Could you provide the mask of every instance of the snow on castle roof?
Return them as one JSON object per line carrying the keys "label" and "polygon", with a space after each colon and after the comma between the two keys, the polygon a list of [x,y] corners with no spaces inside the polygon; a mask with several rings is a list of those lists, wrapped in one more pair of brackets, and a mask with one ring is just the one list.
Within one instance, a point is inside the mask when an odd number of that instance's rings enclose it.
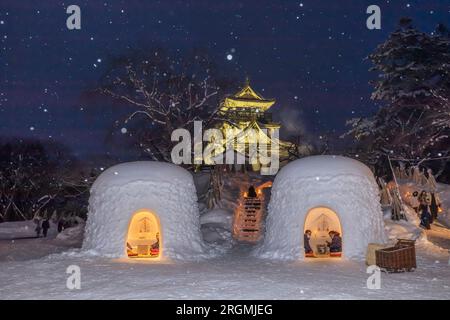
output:
{"label": "snow on castle roof", "polygon": [[355,176],[367,177],[373,179],[373,173],[368,167],[359,161],[347,157],[331,155],[320,155],[316,156],[311,156],[294,161],[285,166],[277,175],[276,179],[301,178],[306,178],[329,177],[350,175]]}
{"label": "snow on castle roof", "polygon": [[127,184],[133,182],[140,181],[177,182],[184,181],[187,183],[193,183],[193,177],[188,171],[174,164],[152,161],[137,161],[135,162],[131,162],[119,164],[109,168],[98,177],[94,183],[91,190],[97,189],[101,187],[108,187]]}

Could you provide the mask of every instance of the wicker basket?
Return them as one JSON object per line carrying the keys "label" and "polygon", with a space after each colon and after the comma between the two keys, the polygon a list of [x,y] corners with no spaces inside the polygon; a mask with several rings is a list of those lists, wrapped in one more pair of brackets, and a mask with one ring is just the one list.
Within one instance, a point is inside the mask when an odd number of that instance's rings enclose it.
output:
{"label": "wicker basket", "polygon": [[393,247],[376,250],[376,265],[385,271],[390,272],[397,272],[412,271],[417,268],[416,262],[415,245],[415,241],[413,240],[398,239],[397,244]]}
{"label": "wicker basket", "polygon": [[366,255],[366,265],[370,266],[371,265],[376,265],[376,251],[378,250],[387,248],[390,245],[374,243],[369,243],[367,248]]}

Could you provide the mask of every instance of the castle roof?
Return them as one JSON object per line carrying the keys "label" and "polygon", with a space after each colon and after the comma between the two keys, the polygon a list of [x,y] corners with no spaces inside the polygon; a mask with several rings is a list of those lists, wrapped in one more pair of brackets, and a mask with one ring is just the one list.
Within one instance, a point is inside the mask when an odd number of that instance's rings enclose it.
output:
{"label": "castle roof", "polygon": [[244,88],[234,95],[226,98],[222,106],[222,111],[226,111],[232,108],[256,108],[262,110],[260,111],[265,111],[269,109],[276,101],[273,99],[265,99],[257,93],[250,87],[248,82],[244,87]]}

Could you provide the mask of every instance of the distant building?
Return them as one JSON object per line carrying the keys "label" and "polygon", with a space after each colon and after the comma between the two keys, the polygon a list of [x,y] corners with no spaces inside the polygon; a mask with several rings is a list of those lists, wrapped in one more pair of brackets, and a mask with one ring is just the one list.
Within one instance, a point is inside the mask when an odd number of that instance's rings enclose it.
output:
{"label": "distant building", "polygon": [[[252,155],[259,154],[262,145],[268,151],[262,153],[270,156],[272,144],[277,143],[279,147],[277,151],[281,157],[287,153],[288,143],[279,140],[278,135],[274,137],[273,132],[281,127],[280,123],[273,122],[272,115],[268,110],[277,102],[273,99],[265,99],[251,88],[248,79],[245,85],[237,94],[226,97],[222,103],[219,112],[219,116],[223,121],[220,126],[225,139],[217,143],[215,147],[214,160],[221,158],[234,157],[237,166],[242,165],[242,159],[245,159],[245,164],[251,164],[252,169],[256,171],[265,165],[259,161],[251,161]],[[230,141],[227,132],[238,132]],[[227,145],[232,146],[226,150]],[[240,157],[241,161],[236,160]]]}

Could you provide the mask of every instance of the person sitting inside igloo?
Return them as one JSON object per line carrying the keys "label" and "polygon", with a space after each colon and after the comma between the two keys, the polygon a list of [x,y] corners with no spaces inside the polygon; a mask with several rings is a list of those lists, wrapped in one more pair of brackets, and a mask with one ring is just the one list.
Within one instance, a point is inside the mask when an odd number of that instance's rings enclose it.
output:
{"label": "person sitting inside igloo", "polygon": [[312,233],[311,230],[306,230],[304,236],[304,242],[305,256],[308,257],[314,257],[314,253],[311,247],[310,242],[311,237]]}
{"label": "person sitting inside igloo", "polygon": [[331,242],[327,241],[327,245],[329,248],[330,252],[330,256],[335,256],[339,257],[341,255],[342,249],[342,239],[340,236],[339,232],[334,231],[330,231],[329,233],[330,239],[331,237]]}
{"label": "person sitting inside igloo", "polygon": [[156,256],[159,255],[160,241],[160,235],[158,231],[156,234],[156,242],[155,242],[151,245],[151,249],[150,251],[152,256]]}

